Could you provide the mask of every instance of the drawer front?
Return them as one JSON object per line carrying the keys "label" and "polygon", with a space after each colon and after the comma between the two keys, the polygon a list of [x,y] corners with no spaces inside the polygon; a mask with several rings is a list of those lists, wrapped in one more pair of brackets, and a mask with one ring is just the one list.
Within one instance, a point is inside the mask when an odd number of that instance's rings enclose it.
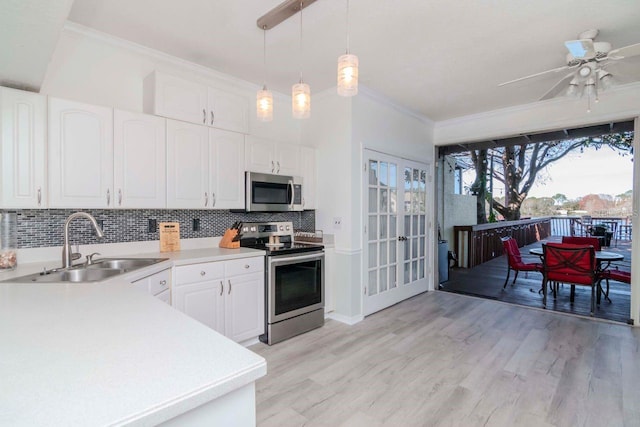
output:
{"label": "drawer front", "polygon": [[168,289],[156,295],[155,296],[155,297],[168,304],[170,304],[170,290]]}
{"label": "drawer front", "polygon": [[156,295],[166,290],[170,289],[171,274],[171,270],[168,269],[148,277],[149,285],[149,291],[152,295]]}
{"label": "drawer front", "polygon": [[203,263],[176,267],[176,281],[175,286],[179,286],[185,284],[206,281],[223,278],[224,274],[224,267],[223,262],[213,262],[209,263]]}
{"label": "drawer front", "polygon": [[225,263],[225,275],[226,277],[259,272],[264,272],[264,266],[265,262],[264,257],[253,257],[251,258],[246,258],[227,261]]}

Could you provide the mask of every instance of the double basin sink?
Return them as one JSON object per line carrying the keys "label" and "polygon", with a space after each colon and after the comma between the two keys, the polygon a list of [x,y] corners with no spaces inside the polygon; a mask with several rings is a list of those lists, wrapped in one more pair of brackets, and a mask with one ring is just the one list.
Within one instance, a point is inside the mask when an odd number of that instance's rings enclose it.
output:
{"label": "double basin sink", "polygon": [[8,281],[16,282],[36,283],[51,282],[97,282],[155,264],[167,260],[167,258],[105,258],[96,260],[90,264],[82,264],[63,269],[47,270],[41,272],[15,278]]}

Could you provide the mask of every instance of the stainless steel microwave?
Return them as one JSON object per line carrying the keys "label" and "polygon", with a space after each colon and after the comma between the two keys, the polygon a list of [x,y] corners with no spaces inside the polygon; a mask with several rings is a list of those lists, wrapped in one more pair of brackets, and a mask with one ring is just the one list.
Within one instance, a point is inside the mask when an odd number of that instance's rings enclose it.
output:
{"label": "stainless steel microwave", "polygon": [[246,171],[245,176],[245,210],[248,212],[274,212],[303,211],[302,187],[303,183],[301,177],[266,174]]}

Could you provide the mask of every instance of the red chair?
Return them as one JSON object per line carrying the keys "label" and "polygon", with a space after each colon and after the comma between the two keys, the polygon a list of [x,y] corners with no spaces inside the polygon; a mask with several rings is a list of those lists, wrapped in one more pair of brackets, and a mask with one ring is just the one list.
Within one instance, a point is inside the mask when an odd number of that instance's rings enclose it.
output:
{"label": "red chair", "polygon": [[606,286],[606,291],[603,292],[607,301],[611,302],[609,295],[609,290],[610,288],[609,281],[612,280],[624,283],[630,284],[631,278],[631,273],[629,272],[620,270],[616,268],[614,269],[608,269],[600,272],[599,279],[599,284],[603,280],[605,280]]}
{"label": "red chair", "polygon": [[542,263],[526,263],[522,261],[522,257],[516,240],[511,237],[505,237],[500,240],[502,240],[504,251],[507,255],[508,263],[508,271],[503,288],[506,288],[509,278],[511,270],[515,270],[515,276],[512,285],[514,285],[519,271],[536,271],[540,272],[542,269]]}
{"label": "red chair", "polygon": [[[595,309],[595,295],[597,284],[600,279],[596,271],[595,251],[593,245],[576,245],[557,243],[548,243],[543,246],[543,305],[546,309],[547,287],[548,282],[572,284],[570,301],[573,302],[575,297],[575,285],[588,286],[591,288],[591,311],[590,313],[593,317]],[[555,294],[557,294],[557,288]]]}
{"label": "red chair", "polygon": [[562,243],[564,244],[585,245],[589,245],[593,246],[595,251],[600,251],[601,247],[600,240],[595,237],[589,237],[567,236],[562,236]]}

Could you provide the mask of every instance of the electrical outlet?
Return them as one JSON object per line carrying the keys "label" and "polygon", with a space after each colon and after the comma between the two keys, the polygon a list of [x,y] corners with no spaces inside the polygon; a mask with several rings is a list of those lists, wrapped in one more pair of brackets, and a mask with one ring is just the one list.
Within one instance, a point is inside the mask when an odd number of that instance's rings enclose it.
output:
{"label": "electrical outlet", "polygon": [[156,219],[148,219],[148,231],[149,233],[153,233],[157,232],[157,227],[158,227]]}
{"label": "electrical outlet", "polygon": [[195,233],[195,231],[200,231],[200,219],[198,218],[194,218],[192,222],[192,229]]}
{"label": "electrical outlet", "polygon": [[342,218],[340,217],[334,217],[333,220],[333,228],[336,229],[341,229],[342,222]]}

